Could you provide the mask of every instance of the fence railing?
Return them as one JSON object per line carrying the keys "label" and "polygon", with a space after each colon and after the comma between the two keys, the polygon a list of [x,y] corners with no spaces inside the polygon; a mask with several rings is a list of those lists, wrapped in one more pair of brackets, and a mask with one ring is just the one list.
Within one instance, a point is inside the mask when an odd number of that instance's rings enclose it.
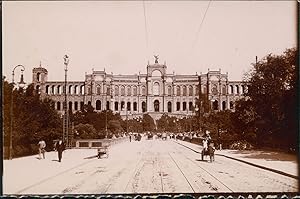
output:
{"label": "fence railing", "polygon": [[83,140],[75,140],[75,148],[98,148],[104,146],[111,146],[122,142],[128,139],[127,137],[120,137],[122,138],[106,139],[93,139],[87,140],[81,139]]}

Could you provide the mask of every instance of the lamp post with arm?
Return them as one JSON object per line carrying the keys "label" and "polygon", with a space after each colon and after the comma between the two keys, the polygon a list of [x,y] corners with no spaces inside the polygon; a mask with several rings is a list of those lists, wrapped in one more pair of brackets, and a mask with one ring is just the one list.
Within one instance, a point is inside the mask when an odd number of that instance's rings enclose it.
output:
{"label": "lamp post with arm", "polygon": [[64,93],[64,107],[63,105],[64,111],[64,117],[63,124],[64,122],[63,129],[63,140],[66,144],[66,146],[69,146],[68,133],[69,122],[68,119],[68,114],[67,97],[67,74],[68,68],[67,68],[69,63],[69,59],[68,55],[66,55],[62,58],[64,59],[65,71],[65,76]]}
{"label": "lamp post with arm", "polygon": [[9,143],[9,158],[11,161],[12,157],[12,145],[13,129],[13,125],[14,127],[13,123],[14,121],[13,122],[14,117],[13,110],[13,98],[14,82],[14,73],[16,68],[21,67],[22,67],[21,72],[21,78],[19,84],[19,85],[22,89],[25,85],[25,83],[23,79],[23,72],[25,69],[26,68],[22,65],[19,65],[15,66],[12,72],[12,82],[11,99],[11,104],[10,117],[11,121],[10,126]]}

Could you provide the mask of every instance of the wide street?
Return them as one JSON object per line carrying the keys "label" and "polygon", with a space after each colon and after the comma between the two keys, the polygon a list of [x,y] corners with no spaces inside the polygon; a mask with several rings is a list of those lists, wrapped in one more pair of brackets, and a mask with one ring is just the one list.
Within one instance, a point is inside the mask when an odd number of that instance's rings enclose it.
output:
{"label": "wide street", "polygon": [[15,160],[25,164],[13,167],[11,162],[4,162],[4,176],[3,180],[4,188],[4,194],[88,194],[115,193],[187,193],[201,192],[205,193],[212,192],[283,192],[298,191],[298,183],[296,179],[265,170],[217,155],[214,162],[205,161],[201,161],[201,155],[169,139],[165,141],[160,139],[148,140],[143,137],[141,141],[131,141],[127,140],[109,148],[109,157],[101,159],[93,158],[87,158],[96,153],[96,149],[76,149],[65,151],[62,163],[56,162],[57,154],[54,152],[47,152],[45,160],[39,160],[35,157],[31,156],[25,160]]}

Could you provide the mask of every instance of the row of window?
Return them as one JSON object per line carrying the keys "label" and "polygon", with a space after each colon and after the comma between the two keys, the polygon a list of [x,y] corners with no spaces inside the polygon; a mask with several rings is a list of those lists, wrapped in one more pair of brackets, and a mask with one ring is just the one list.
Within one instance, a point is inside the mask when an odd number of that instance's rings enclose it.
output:
{"label": "row of window", "polygon": [[[194,92],[193,93],[193,88],[192,86],[188,86],[188,90],[187,91],[187,86],[182,86],[182,90],[180,86],[176,86],[176,94],[175,91],[175,87],[174,90],[174,95],[179,96],[183,95],[184,96],[193,96]],[[234,85],[229,85],[228,90],[228,94],[242,94],[246,92],[247,86],[242,85],[242,86],[237,85],[233,86]],[[64,92],[64,86],[59,86],[61,85],[55,86],[56,85],[51,86],[51,88],[48,84],[46,87],[46,94],[63,94]],[[84,85],[79,86],[75,85],[74,88],[71,84],[68,88],[68,93],[71,94],[84,94]],[[137,96],[137,87],[135,86],[132,87],[128,85],[126,93],[128,97],[132,95]],[[117,96],[121,94],[121,96],[125,96],[125,86],[121,86],[120,93],[119,92],[119,86],[115,86],[115,96]],[[155,83],[153,87],[153,94],[156,95],[160,95],[160,88],[158,82],[157,84]],[[217,94],[218,92],[217,85],[212,85],[212,89],[211,89],[213,94]],[[168,85],[167,90],[167,95],[171,96],[172,94],[172,87]],[[146,87],[142,85],[141,89],[141,93],[144,97],[146,94]],[[225,85],[223,85],[222,88],[222,94],[225,95],[227,94],[227,90]],[[99,95],[101,94],[101,87],[97,85],[96,90],[96,94]],[[203,93],[207,93],[207,88],[208,87],[204,86],[202,91]],[[109,95],[111,95],[110,89],[108,86],[106,92]],[[90,85],[88,88],[88,94],[92,94]],[[196,92],[195,94],[197,97],[198,93],[198,89],[196,89]],[[36,89],[39,90],[40,86],[37,86]]]}
{"label": "row of window", "polygon": [[[46,88],[46,94],[53,94],[53,95],[57,94],[61,94],[65,93],[64,90],[65,87],[60,85],[51,85],[53,86],[47,85]],[[68,88],[68,94],[80,94],[84,95],[84,85],[79,86],[77,85],[73,86],[71,84]],[[37,86],[37,91],[39,88],[39,86]]]}
{"label": "row of window", "polygon": [[[131,111],[131,102],[127,102],[125,110],[125,102],[121,100],[120,107],[119,106],[119,102],[114,102],[114,110],[116,111],[120,110],[124,110]],[[76,112],[80,108],[81,111],[83,109],[84,103],[82,100],[79,105],[78,101],[74,102],[74,108],[73,106],[73,102],[69,102],[69,110],[73,110],[73,107]],[[193,111],[194,106],[192,102],[186,103],[188,102],[182,102],[182,111],[186,111],[187,110],[187,106],[188,104],[188,109],[189,111]],[[212,104],[212,109],[215,110],[219,110],[219,103],[216,99]],[[155,100],[153,106],[154,104],[154,110],[155,112],[159,112],[159,101]],[[100,110],[102,109],[101,102],[102,101],[98,100],[96,102],[96,110]],[[57,102],[56,106],[57,110],[62,110],[63,108],[63,103],[59,102]],[[168,102],[167,105],[168,112],[172,112],[172,102]],[[180,111],[181,107],[181,103],[180,102],[176,102],[176,111]],[[142,102],[142,112],[146,112],[146,102]],[[221,111],[222,110],[226,110],[226,103],[224,100],[221,105],[222,107]],[[137,111],[137,102],[133,102],[133,111]],[[110,110],[110,103],[111,102],[107,101],[106,106],[106,110]],[[234,103],[230,101],[229,106],[230,110],[234,108]],[[91,101],[88,101],[88,104],[91,105]]]}

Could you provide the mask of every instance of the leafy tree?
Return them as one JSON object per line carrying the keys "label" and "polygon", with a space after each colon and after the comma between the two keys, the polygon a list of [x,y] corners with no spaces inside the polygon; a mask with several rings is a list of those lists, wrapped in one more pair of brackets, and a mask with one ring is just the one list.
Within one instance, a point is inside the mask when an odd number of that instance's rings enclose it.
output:
{"label": "leafy tree", "polygon": [[99,138],[99,134],[97,134],[96,129],[92,126],[94,125],[88,124],[79,124],[74,127],[74,128],[76,132],[76,138],[83,139],[95,139]]}
{"label": "leafy tree", "polygon": [[119,120],[110,120],[108,123],[108,129],[114,134],[120,133],[123,129],[121,126],[121,124]]}
{"label": "leafy tree", "polygon": [[[297,131],[297,122],[296,107],[297,103],[296,99],[296,85],[297,79],[296,66],[298,66],[297,57],[298,51],[294,48],[286,50],[282,55],[274,55],[270,54],[265,57],[256,64],[253,64],[253,69],[246,74],[245,78],[250,84],[247,95],[249,102],[246,102],[251,105],[251,111],[248,107],[248,121],[254,123],[257,142],[258,146],[262,144],[261,142],[269,138],[278,140],[286,145],[295,146],[295,139]],[[245,115],[245,111],[240,109],[246,106],[242,106],[241,108],[237,108],[237,111]],[[247,126],[247,119],[242,117],[243,124]]]}
{"label": "leafy tree", "polygon": [[143,129],[146,131],[154,131],[156,126],[155,125],[153,118],[148,114],[145,114],[143,117],[142,123],[143,125]]}
{"label": "leafy tree", "polygon": [[[3,79],[3,84],[4,98],[3,102],[4,128],[4,148],[8,148],[9,144],[9,139],[11,115],[11,95],[13,91],[13,128],[12,138],[13,150],[13,157],[33,154],[37,152],[37,144],[40,139],[44,139],[47,144],[47,150],[52,149],[52,140],[58,138],[62,135],[62,131],[61,127],[62,125],[60,117],[53,107],[54,102],[48,99],[41,100],[35,89],[34,91],[33,85],[29,85],[25,90],[21,88],[19,89],[13,89],[13,86]],[[5,152],[5,157],[8,155]]]}

